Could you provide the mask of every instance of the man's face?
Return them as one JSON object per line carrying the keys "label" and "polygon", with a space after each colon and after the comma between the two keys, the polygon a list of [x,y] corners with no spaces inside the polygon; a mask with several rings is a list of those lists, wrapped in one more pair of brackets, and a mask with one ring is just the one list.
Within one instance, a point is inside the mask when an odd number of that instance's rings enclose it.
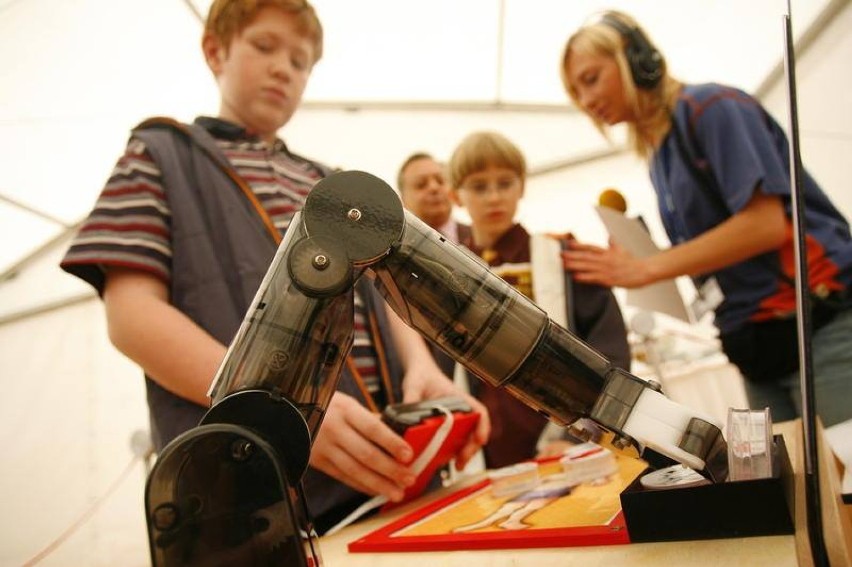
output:
{"label": "man's face", "polygon": [[262,7],[253,20],[232,39],[229,46],[223,46],[217,37],[205,37],[203,45],[207,61],[217,80],[221,96],[220,117],[240,125],[266,140],[273,140],[278,129],[288,122],[299,104],[312,69],[314,54],[312,42],[297,31],[295,16],[273,6]]}
{"label": "man's face", "polygon": [[401,197],[405,207],[431,227],[437,229],[443,226],[449,220],[452,206],[449,195],[449,186],[447,182],[444,167],[429,157],[410,162],[403,171],[402,178]]}

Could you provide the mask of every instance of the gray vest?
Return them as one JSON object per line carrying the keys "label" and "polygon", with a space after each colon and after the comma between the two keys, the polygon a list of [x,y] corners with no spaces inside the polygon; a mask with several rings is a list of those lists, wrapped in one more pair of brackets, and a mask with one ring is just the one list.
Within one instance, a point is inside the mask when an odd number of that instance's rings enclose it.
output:
{"label": "gray vest", "polygon": [[[162,171],[162,182],[171,211],[172,277],[170,291],[170,302],[223,344],[230,344],[274,256],[277,246],[252,205],[226,171],[235,172],[208,132],[201,125],[179,125],[167,119],[153,119],[140,124],[132,135],[144,142],[147,150]],[[152,438],[158,451],[180,434],[197,425],[207,409],[175,395],[161,387],[146,376],[146,383]],[[311,513],[322,528],[322,516],[333,509],[335,517],[359,506],[368,497],[310,467],[303,479]],[[383,302],[378,292],[363,278],[356,287],[368,310],[373,310],[377,318],[381,336],[388,330]],[[401,399],[401,365],[392,348],[387,348],[388,367],[397,399]],[[364,402],[363,397],[349,373],[344,369],[337,389]],[[331,171],[323,166],[304,160],[324,176]],[[388,336],[374,337],[390,346]]]}

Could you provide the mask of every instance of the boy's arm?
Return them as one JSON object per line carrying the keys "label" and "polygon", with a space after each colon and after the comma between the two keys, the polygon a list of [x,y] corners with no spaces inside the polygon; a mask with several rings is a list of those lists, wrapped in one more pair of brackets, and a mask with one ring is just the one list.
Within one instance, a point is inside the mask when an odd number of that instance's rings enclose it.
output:
{"label": "boy's arm", "polygon": [[[226,346],[221,344],[168,302],[168,287],[159,278],[141,271],[111,267],[107,273],[103,297],[105,305],[110,339],[118,349],[142,367],[146,373],[162,387],[182,397],[204,406],[209,406],[208,389],[226,352]],[[311,465],[342,482],[368,494],[384,494],[393,500],[401,500],[404,488],[415,481],[405,464],[411,459],[411,448],[376,417],[351,397],[338,392],[333,396],[311,453]]]}
{"label": "boy's arm", "polygon": [[143,368],[148,376],[168,391],[203,406],[209,406],[208,389],[226,352],[226,346],[220,343],[168,302],[168,286],[156,276],[141,271],[118,268],[108,268],[103,294],[110,340],[123,353]]}

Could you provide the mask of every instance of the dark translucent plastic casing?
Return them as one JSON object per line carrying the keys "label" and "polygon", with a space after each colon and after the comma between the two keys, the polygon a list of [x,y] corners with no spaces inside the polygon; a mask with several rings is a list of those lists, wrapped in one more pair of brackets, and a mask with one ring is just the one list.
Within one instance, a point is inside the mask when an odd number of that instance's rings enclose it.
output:
{"label": "dark translucent plastic casing", "polygon": [[304,502],[287,480],[290,475],[278,457],[279,453],[264,438],[251,429],[223,422],[196,427],[180,436],[161,453],[146,486],[146,510],[152,566],[177,566],[222,567],[240,565],[320,565],[318,546],[308,520]]}
{"label": "dark translucent plastic casing", "polygon": [[569,424],[589,414],[603,387],[604,378],[611,367],[602,355],[550,320],[540,308],[501,279],[493,276],[482,262],[464,249],[449,242],[406,210],[404,231],[400,243],[389,257],[370,268],[375,274],[379,288],[393,309],[410,325],[435,342],[450,355],[484,380],[496,386],[505,388],[527,404],[560,423]]}
{"label": "dark translucent plastic casing", "polygon": [[245,390],[264,390],[283,397],[301,411],[313,440],[336,387],[339,374],[352,343],[352,325],[340,322],[352,322],[354,314],[351,284],[342,294],[323,297],[307,296],[294,282],[285,252],[290,252],[291,245],[307,238],[299,216],[296,215],[259,289],[218,373],[211,394],[214,406],[228,395]]}

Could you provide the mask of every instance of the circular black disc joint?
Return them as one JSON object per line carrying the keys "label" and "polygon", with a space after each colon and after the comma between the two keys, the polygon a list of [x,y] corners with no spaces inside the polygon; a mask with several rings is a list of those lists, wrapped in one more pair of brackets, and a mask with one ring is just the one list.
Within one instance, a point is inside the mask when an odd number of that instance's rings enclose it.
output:
{"label": "circular black disc joint", "polygon": [[313,297],[338,295],[352,286],[354,279],[352,263],[346,253],[345,249],[336,242],[326,237],[319,236],[314,238],[306,238],[293,245],[288,258],[288,267],[290,275],[295,285],[307,295]]}
{"label": "circular black disc joint", "polygon": [[344,171],[329,176],[317,183],[309,195],[303,210],[304,225],[310,238],[326,238],[335,242],[344,248],[353,265],[362,267],[383,258],[401,237],[405,222],[404,212],[399,198],[389,185],[377,177],[361,171]]}

